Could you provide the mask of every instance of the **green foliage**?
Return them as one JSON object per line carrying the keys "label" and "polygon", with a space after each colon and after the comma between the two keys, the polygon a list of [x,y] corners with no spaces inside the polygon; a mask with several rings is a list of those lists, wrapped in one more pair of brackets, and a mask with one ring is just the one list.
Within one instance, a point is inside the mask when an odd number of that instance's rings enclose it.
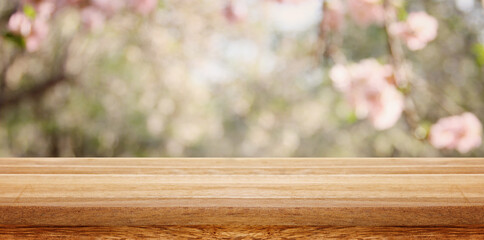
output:
{"label": "green foliage", "polygon": [[472,51],[475,57],[476,63],[480,66],[484,66],[484,44],[475,44],[472,49]]}
{"label": "green foliage", "polygon": [[166,4],[164,0],[159,0],[158,2],[158,6],[156,6],[160,9],[161,9],[165,8]]}
{"label": "green foliage", "polygon": [[31,19],[35,19],[36,15],[36,11],[34,7],[29,4],[25,4],[23,8],[23,11],[25,15]]}
{"label": "green foliage", "polygon": [[358,120],[358,116],[357,118],[356,112],[352,111],[347,117],[346,119],[347,123],[351,124],[357,122]]}
{"label": "green foliage", "polygon": [[423,121],[421,122],[420,122],[417,128],[414,133],[415,137],[417,137],[417,139],[425,139],[428,137],[432,123],[429,121]]}
{"label": "green foliage", "polygon": [[403,21],[407,19],[408,13],[406,10],[405,4],[406,5],[404,1],[403,6],[402,6],[397,9],[397,17],[399,21]]}
{"label": "green foliage", "polygon": [[23,49],[25,48],[26,44],[24,37],[20,36],[20,35],[9,32],[8,32],[4,34],[4,39],[13,43],[17,46]]}

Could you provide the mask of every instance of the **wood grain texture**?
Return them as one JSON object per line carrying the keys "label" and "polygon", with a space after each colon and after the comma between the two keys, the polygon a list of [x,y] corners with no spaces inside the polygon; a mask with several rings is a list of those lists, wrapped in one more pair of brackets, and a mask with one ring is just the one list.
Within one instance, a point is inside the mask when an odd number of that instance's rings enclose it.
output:
{"label": "wood grain texture", "polygon": [[0,159],[0,224],[7,225],[52,226],[111,226],[192,225],[285,225],[298,226],[309,225],[332,226],[425,226],[484,225],[484,158],[426,158],[422,159],[388,158],[341,159],[293,158],[228,159],[224,158],[193,159],[79,158],[59,158],[49,159],[22,158],[18,159]]}
{"label": "wood grain texture", "polygon": [[442,227],[333,227],[311,226],[151,226],[129,227],[28,227],[22,226],[12,227],[0,226],[0,239],[289,239],[409,239],[484,239],[484,226],[464,226]]}

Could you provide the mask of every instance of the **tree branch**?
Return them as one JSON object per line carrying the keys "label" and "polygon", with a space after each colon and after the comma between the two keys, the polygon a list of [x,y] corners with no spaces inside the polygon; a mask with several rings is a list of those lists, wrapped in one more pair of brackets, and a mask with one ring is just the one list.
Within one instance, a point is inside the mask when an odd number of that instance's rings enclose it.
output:
{"label": "tree branch", "polygon": [[8,57],[8,58],[5,64],[3,65],[5,65],[0,73],[0,97],[4,95],[4,93],[7,87],[7,74],[8,70],[13,63],[15,62],[17,55],[17,53],[15,53]]}
{"label": "tree branch", "polygon": [[[67,61],[69,53],[69,47],[72,41],[72,36],[67,42],[64,48],[59,48],[63,51],[56,57],[57,61],[55,61],[60,63],[57,69],[52,73],[51,77],[46,80],[35,85],[25,90],[22,90],[9,94],[2,93],[0,96],[0,113],[7,108],[16,106],[28,99],[37,99],[42,97],[50,90],[59,84],[65,82],[69,80],[69,78],[66,74],[66,69],[65,65]],[[5,80],[6,79],[1,79],[0,82]]]}
{"label": "tree branch", "polygon": [[337,33],[331,32],[328,25],[326,17],[328,16],[328,5],[327,1],[323,1],[322,9],[321,9],[323,13],[323,17],[320,23],[319,28],[319,36],[318,34],[319,39],[317,43],[317,56],[320,57],[322,56],[325,59],[330,59],[337,63],[345,64],[347,62],[346,58],[343,53],[339,50],[338,46],[342,40],[339,32]]}
{"label": "tree branch", "polygon": [[6,109],[6,108],[15,106],[19,104],[23,101],[27,99],[35,99],[41,97],[48,92],[48,91],[62,82],[67,81],[67,79],[63,73],[55,76],[49,79],[30,88],[16,93],[9,96],[3,96],[5,95],[0,96],[0,112]]}
{"label": "tree branch", "polygon": [[398,87],[407,89],[405,106],[403,113],[406,122],[413,132],[418,128],[420,120],[415,108],[415,105],[411,98],[408,96],[410,91],[411,83],[409,79],[408,69],[406,68],[405,59],[404,53],[399,39],[390,34],[390,25],[397,20],[396,17],[395,12],[391,4],[391,0],[384,0],[385,17],[384,18],[384,30],[386,35],[388,51],[390,56],[390,60],[394,70],[395,83]]}

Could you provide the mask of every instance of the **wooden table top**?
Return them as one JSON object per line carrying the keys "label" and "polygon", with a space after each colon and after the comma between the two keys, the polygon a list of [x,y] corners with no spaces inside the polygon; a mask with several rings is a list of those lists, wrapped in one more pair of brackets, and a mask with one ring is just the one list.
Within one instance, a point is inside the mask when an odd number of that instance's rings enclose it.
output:
{"label": "wooden table top", "polygon": [[0,225],[57,226],[131,226],[166,225],[281,225],[302,226],[314,225],[325,226],[423,226],[484,225],[484,158],[369,158],[341,159],[301,158],[201,158],[197,159],[175,158],[114,158],[0,158]]}

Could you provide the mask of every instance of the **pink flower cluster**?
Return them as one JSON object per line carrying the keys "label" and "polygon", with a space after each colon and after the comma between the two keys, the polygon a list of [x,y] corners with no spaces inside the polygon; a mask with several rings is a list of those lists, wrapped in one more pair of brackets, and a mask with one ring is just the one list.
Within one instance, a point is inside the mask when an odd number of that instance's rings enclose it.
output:
{"label": "pink flower cluster", "polygon": [[407,19],[403,22],[398,22],[391,24],[390,29],[390,34],[394,35],[401,38],[405,43],[409,49],[414,51],[419,50],[425,47],[427,43],[435,39],[437,35],[438,24],[437,20],[433,17],[424,12],[414,12],[409,14]]}
{"label": "pink flower cluster", "polygon": [[350,15],[355,22],[361,26],[367,26],[371,24],[382,24],[384,20],[384,8],[381,0],[347,0],[347,4]]}
{"label": "pink flower cluster", "polygon": [[481,145],[482,139],[482,125],[476,116],[471,113],[465,113],[461,115],[452,116],[440,119],[437,123],[432,126],[430,130],[429,139],[430,143],[435,147],[441,149],[455,149],[461,153],[466,153],[472,149]]}
{"label": "pink flower cluster", "polygon": [[146,15],[150,13],[156,8],[158,4],[158,0],[131,0],[129,1],[129,5],[131,5],[134,10],[141,14]]}
{"label": "pink flower cluster", "polygon": [[[158,0],[21,0],[21,8],[10,17],[8,24],[9,31],[24,38],[27,51],[32,52],[39,49],[49,30],[48,22],[54,13],[56,11],[64,7],[75,7],[81,9],[82,22],[89,28],[99,28],[103,26],[106,18],[112,15],[124,7],[129,7],[142,14],[147,14],[156,8]],[[26,7],[34,11],[25,13]]]}
{"label": "pink flower cluster", "polygon": [[342,29],[344,22],[345,14],[346,10],[343,4],[340,0],[328,0],[330,1],[326,1],[326,5],[325,10],[323,14],[323,24],[330,30],[334,31],[338,31]]}
{"label": "pink flower cluster", "polygon": [[8,28],[11,32],[23,37],[25,40],[25,46],[28,52],[36,51],[39,48],[42,42],[46,37],[48,33],[49,28],[47,22],[51,16],[53,12],[55,7],[55,3],[53,0],[47,1],[24,0],[22,4],[27,4],[32,7],[35,12],[35,16],[27,16],[24,12],[20,11],[13,14],[10,18],[8,24]]}
{"label": "pink flower cluster", "polygon": [[354,108],[358,118],[368,118],[374,127],[379,130],[390,128],[397,122],[400,117],[404,107],[404,98],[400,91],[398,91],[393,83],[393,68],[389,65],[383,65],[374,59],[365,59],[358,63],[345,66],[340,64],[335,65],[330,71],[330,76],[336,89],[344,93],[348,102]]}
{"label": "pink flower cluster", "polygon": [[331,30],[340,30],[344,23],[345,15],[348,10],[349,15],[357,25],[364,27],[374,24],[381,25],[384,21],[384,8],[381,0],[347,0],[345,5],[342,0],[327,0],[326,3],[326,10],[323,17],[326,25]]}
{"label": "pink flower cluster", "polygon": [[155,9],[158,3],[158,0],[67,0],[71,6],[77,7],[81,9],[81,18],[84,25],[91,29],[97,30],[102,29],[104,25],[106,20],[113,15],[123,9],[127,7],[132,9],[136,11],[141,14],[146,15]]}
{"label": "pink flower cluster", "polygon": [[228,1],[223,10],[223,14],[224,16],[229,22],[234,23],[240,22],[244,21],[247,17],[248,13],[248,9],[246,3],[243,1]]}
{"label": "pink flower cluster", "polygon": [[[346,11],[357,25],[364,27],[366,27],[372,24],[381,25],[383,24],[385,16],[385,10],[381,0],[347,0],[345,5],[342,0],[327,0],[324,15],[323,17],[325,26],[330,30],[337,31],[341,29],[344,23]],[[435,39],[437,35],[438,22],[435,18],[424,12],[415,12],[410,13],[406,21],[393,23],[390,27],[390,33],[402,39],[411,50],[418,50],[424,48],[427,43]]]}

